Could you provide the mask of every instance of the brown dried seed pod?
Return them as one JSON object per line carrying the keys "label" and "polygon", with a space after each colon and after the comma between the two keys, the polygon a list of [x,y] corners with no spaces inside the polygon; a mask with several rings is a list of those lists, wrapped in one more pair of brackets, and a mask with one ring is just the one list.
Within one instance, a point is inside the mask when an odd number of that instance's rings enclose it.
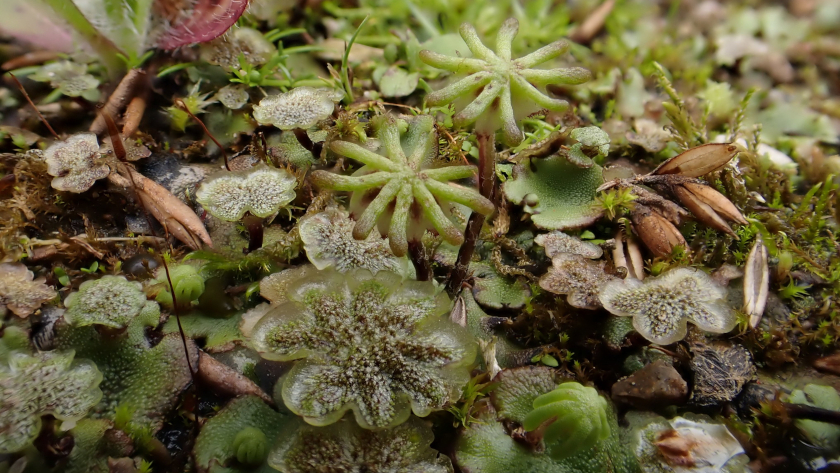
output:
{"label": "brown dried seed pod", "polygon": [[743,311],[750,316],[749,324],[751,328],[755,328],[761,320],[766,304],[768,298],[770,274],[768,263],[768,253],[766,248],[760,235],[758,235],[754,244],[750,252],[746,263],[744,279],[744,302]]}
{"label": "brown dried seed pod", "polygon": [[652,171],[651,175],[677,174],[688,177],[699,177],[721,168],[727,163],[740,151],[740,147],[732,143],[712,143],[690,149],[666,161]]}
{"label": "brown dried seed pod", "polygon": [[666,257],[670,255],[673,249],[677,246],[687,246],[685,239],[676,227],[670,221],[648,206],[637,204],[631,215],[631,219],[634,231],[648,248],[655,256]]}
{"label": "brown dried seed pod", "polygon": [[697,219],[706,225],[728,234],[738,239],[736,234],[722,218],[705,200],[701,195],[696,194],[686,186],[682,185],[677,185],[672,187],[673,194],[679,199],[681,203],[691,211]]}
{"label": "brown dried seed pod", "polygon": [[726,197],[711,187],[703,183],[687,181],[682,184],[689,191],[714,210],[718,214],[724,218],[744,225],[749,224],[742,214],[734,204]]}
{"label": "brown dried seed pod", "polygon": [[640,249],[634,237],[626,238],[622,229],[618,229],[614,237],[616,244],[612,251],[613,261],[616,268],[622,267],[626,269],[627,273],[626,277],[632,277],[641,280],[645,278],[644,269],[644,263]]}
{"label": "brown dried seed pod", "polygon": [[689,216],[688,212],[673,202],[664,198],[663,197],[640,186],[632,185],[632,191],[637,197],[634,203],[644,205],[654,209],[662,216],[667,219],[675,225],[679,225],[682,219]]}

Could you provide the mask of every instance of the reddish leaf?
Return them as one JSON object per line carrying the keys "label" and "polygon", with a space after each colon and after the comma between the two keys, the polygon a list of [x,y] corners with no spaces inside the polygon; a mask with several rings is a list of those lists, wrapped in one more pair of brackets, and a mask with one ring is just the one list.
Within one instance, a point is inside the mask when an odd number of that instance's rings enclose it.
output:
{"label": "reddish leaf", "polygon": [[[196,0],[194,7],[187,17],[173,23],[158,40],[157,46],[163,49],[171,50],[182,46],[209,41],[225,33],[239,18],[247,7],[249,0]],[[172,0],[158,0],[162,3],[172,3]]]}

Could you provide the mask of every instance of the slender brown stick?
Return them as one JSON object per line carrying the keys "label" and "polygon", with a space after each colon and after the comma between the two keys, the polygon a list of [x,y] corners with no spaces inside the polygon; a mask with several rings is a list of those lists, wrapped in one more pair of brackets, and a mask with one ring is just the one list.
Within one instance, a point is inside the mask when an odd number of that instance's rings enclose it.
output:
{"label": "slender brown stick", "polygon": [[422,243],[421,241],[412,240],[408,242],[408,247],[410,258],[414,266],[417,280],[420,281],[427,281],[431,280],[432,274],[431,268]]}
{"label": "slender brown stick", "polygon": [[263,219],[250,214],[247,212],[242,221],[249,234],[249,242],[248,253],[250,253],[257,250],[263,246],[264,232]]}
{"label": "slender brown stick", "polygon": [[16,76],[10,72],[8,74],[15,82],[27,101],[35,112],[39,118],[42,123],[46,126],[53,136],[56,140],[60,139],[58,135],[46,119],[45,119],[31,99],[23,86]]}
{"label": "slender brown stick", "polygon": [[112,117],[117,115],[119,111],[125,107],[131,100],[135,96],[138,84],[146,80],[146,73],[138,69],[130,69],[119,83],[110,96],[102,108],[102,113],[95,118],[89,129],[89,131],[97,135],[101,134],[107,130],[107,125],[103,116],[106,114]]}
{"label": "slender brown stick", "polygon": [[190,111],[188,107],[181,99],[177,99],[176,102],[187,114],[201,126],[203,130],[210,138],[219,148],[224,160],[225,167],[227,171],[231,171],[228,160],[227,154],[224,148],[216,138],[212,134],[201,120]]}
{"label": "slender brown stick", "polygon": [[796,419],[805,419],[840,425],[840,411],[835,411],[803,404],[784,403],[783,401],[782,405],[785,409],[789,417]]}
{"label": "slender brown stick", "polygon": [[[145,206],[141,193],[138,189],[126,157],[126,152],[122,142],[122,138],[112,117],[107,112],[103,111],[101,115],[106,123],[106,127],[109,133],[115,155],[123,166],[129,169],[127,173],[132,184],[132,188],[135,193],[135,197],[140,204],[149,227],[153,230],[152,220]],[[180,316],[174,286],[166,259],[160,248],[156,249],[161,256],[161,261],[164,269],[173,303],[173,307],[183,346],[187,365],[194,384],[196,372],[192,365],[186,335],[181,324]],[[171,246],[168,253],[172,254]],[[166,227],[164,223],[164,229],[166,232]]]}
{"label": "slender brown stick", "polygon": [[[466,279],[470,263],[485,217],[477,212],[473,212],[468,221],[465,233],[465,239],[459,251],[455,266],[446,285],[446,289],[451,295],[460,291],[461,286]],[[496,158],[494,138],[494,133],[477,132],[477,137],[479,150],[478,179],[479,190],[481,195],[493,201],[495,185],[495,164]]]}

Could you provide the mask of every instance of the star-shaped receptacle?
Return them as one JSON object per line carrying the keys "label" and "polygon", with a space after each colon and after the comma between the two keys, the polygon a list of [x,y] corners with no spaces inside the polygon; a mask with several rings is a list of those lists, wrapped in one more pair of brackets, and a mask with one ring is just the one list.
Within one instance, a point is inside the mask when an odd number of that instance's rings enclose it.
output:
{"label": "star-shaped receptacle", "polygon": [[469,377],[468,367],[475,353],[473,343],[464,329],[448,320],[450,301],[429,282],[404,281],[394,273],[380,271],[375,276],[366,270],[355,270],[345,274],[329,271],[318,272],[290,284],[286,290],[288,301],[267,314],[256,326],[252,340],[263,357],[282,360],[300,360],[286,377],[282,387],[282,398],[290,409],[313,425],[326,425],[338,421],[348,409],[353,409],[357,421],[363,428],[378,428],[396,425],[405,421],[412,411],[421,417],[441,408],[455,396]]}
{"label": "star-shaped receptacle", "polygon": [[387,158],[349,141],[334,141],[330,147],[336,153],[360,162],[365,165],[349,177],[322,170],[312,172],[311,179],[318,187],[353,192],[350,207],[357,221],[353,231],[354,239],[365,239],[377,224],[383,234],[387,234],[393,252],[397,257],[407,254],[409,240],[419,241],[425,229],[433,227],[449,244],[460,245],[463,241],[463,234],[448,216],[450,202],[458,203],[484,215],[492,214],[494,204],[473,189],[450,182],[476,175],[476,167],[471,165],[448,165],[437,158],[437,134],[434,129],[434,119],[429,116],[419,116],[412,118],[406,131],[401,138],[400,120],[387,116],[378,118],[378,135]]}
{"label": "star-shaped receptacle", "polygon": [[483,131],[492,132],[502,128],[506,144],[519,144],[524,136],[516,121],[541,108],[557,112],[564,112],[570,104],[564,100],[551,98],[542,90],[548,85],[576,85],[590,80],[592,76],[588,70],[578,67],[547,69],[533,68],[559,56],[569,50],[569,43],[564,40],[557,41],[515,60],[511,58],[512,41],[518,32],[519,22],[512,17],[504,22],[497,35],[495,52],[486,47],[481,41],[472,25],[465,23],[460,27],[460,34],[474,57],[455,57],[424,50],[420,54],[421,60],[434,67],[467,76],[426,96],[426,103],[431,106],[445,105],[460,99],[471,99],[470,103],[454,115],[455,126],[465,126],[478,122],[478,127]]}

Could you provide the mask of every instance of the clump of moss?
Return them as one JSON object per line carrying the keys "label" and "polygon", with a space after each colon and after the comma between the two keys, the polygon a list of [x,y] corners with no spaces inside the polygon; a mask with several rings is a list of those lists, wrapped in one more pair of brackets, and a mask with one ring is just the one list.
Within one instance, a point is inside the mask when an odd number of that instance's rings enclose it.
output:
{"label": "clump of moss", "polygon": [[24,264],[8,263],[1,263],[0,268],[0,316],[5,315],[7,309],[19,317],[24,318],[29,316],[44,303],[56,297],[57,293],[52,287],[44,284],[44,278],[34,279],[34,275]]}
{"label": "clump of moss", "polygon": [[110,168],[99,152],[100,148],[96,136],[92,133],[81,133],[72,136],[63,141],[57,141],[44,151],[45,159],[48,167],[47,172],[54,177],[52,181],[52,187],[58,190],[79,193],[84,192],[90,188],[96,180],[107,177],[110,173]]}
{"label": "clump of moss", "polygon": [[74,349],[77,355],[93,361],[102,373],[102,399],[93,409],[95,416],[114,419],[119,411],[126,413],[129,425],[138,432],[149,430],[153,433],[163,425],[164,417],[177,403],[182,390],[192,381],[188,361],[197,367],[198,351],[192,340],[187,340],[186,348],[178,333],[171,333],[153,341],[147,337],[147,331],[160,323],[158,305],[152,301],[155,310],[141,310],[120,330],[101,330],[96,324],[82,325],[60,321],[56,325],[56,347],[61,350]]}
{"label": "clump of moss", "polygon": [[333,112],[336,103],[343,98],[343,93],[337,90],[325,89],[317,89],[310,87],[297,87],[288,92],[263,98],[254,108],[253,117],[261,124],[270,124],[282,130],[289,130],[297,128],[306,129],[329,117]]}
{"label": "clump of moss", "polygon": [[358,268],[367,269],[374,273],[383,270],[406,274],[408,269],[406,259],[395,257],[389,247],[387,239],[372,233],[364,240],[353,239],[352,233],[355,223],[346,212],[333,208],[317,214],[303,218],[299,224],[299,233],[310,262],[320,270],[332,267],[341,273]]}
{"label": "clump of moss", "polygon": [[499,384],[491,394],[491,402],[478,405],[474,414],[477,419],[461,432],[456,445],[455,461],[463,472],[500,473],[510,471],[599,473],[606,471],[621,473],[636,473],[640,471],[638,463],[631,453],[621,444],[614,410],[607,400],[594,390],[573,382],[558,383],[556,371],[549,368],[530,366],[503,370],[493,379]]}

